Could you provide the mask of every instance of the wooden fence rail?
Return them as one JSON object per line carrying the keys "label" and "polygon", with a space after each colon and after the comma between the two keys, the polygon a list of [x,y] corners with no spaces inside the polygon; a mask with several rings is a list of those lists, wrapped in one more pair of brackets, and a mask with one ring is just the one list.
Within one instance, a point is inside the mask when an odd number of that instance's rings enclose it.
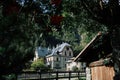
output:
{"label": "wooden fence rail", "polygon": [[41,72],[29,71],[25,71],[27,72],[22,72],[18,74],[17,79],[18,80],[55,80],[64,79],[73,80],[73,78],[75,78],[79,80],[81,78],[85,78],[86,76],[86,75],[85,71],[59,71],[45,72]]}

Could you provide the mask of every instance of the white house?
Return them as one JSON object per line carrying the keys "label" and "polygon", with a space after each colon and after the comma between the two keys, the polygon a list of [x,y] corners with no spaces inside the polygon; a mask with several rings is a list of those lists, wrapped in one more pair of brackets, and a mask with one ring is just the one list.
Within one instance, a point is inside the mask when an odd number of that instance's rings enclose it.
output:
{"label": "white house", "polygon": [[49,48],[37,47],[35,51],[34,60],[34,61],[40,58],[43,58],[47,55],[51,53],[51,50]]}
{"label": "white house", "polygon": [[58,70],[66,70],[66,61],[67,61],[71,58],[73,57],[73,52],[71,48],[71,45],[67,44],[69,43],[64,43],[60,45],[59,45],[55,48],[53,49],[51,54],[46,56],[46,61],[49,66],[50,64],[51,69]]}
{"label": "white house", "polygon": [[78,70],[83,70],[86,66],[87,65],[83,62],[74,62],[75,57],[74,59],[74,57],[72,58],[67,61],[66,62],[66,69],[67,71],[71,71],[75,70],[75,68]]}
{"label": "white house", "polygon": [[[79,70],[81,69],[81,63],[80,62],[75,62],[73,61],[74,60],[74,57],[68,60],[68,61],[66,62],[66,69],[67,71],[71,71],[73,70],[76,68]],[[74,68],[74,69],[73,68]]]}

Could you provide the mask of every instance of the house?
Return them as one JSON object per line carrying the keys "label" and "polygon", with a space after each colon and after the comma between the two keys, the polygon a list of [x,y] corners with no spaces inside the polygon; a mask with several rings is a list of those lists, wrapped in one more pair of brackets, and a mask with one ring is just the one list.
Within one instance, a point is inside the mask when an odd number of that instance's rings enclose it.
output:
{"label": "house", "polygon": [[50,69],[57,70],[64,70],[62,71],[66,70],[66,61],[67,61],[71,58],[73,57],[73,52],[70,44],[66,43],[61,43],[63,44],[59,45],[55,48],[53,48],[52,53],[46,56],[46,60],[47,64],[48,65],[52,68]]}
{"label": "house", "polygon": [[70,71],[83,70],[84,70],[84,69],[86,66],[86,64],[81,62],[75,62],[73,61],[75,57],[72,57],[74,58],[70,58],[67,62],[66,60],[66,70],[69,71]]}
{"label": "house", "polygon": [[86,62],[87,67],[86,70],[87,75],[86,76],[86,80],[113,80],[114,75],[114,71],[112,62],[111,57],[112,49],[110,40],[110,36],[109,33],[104,33],[106,34],[100,33],[98,33],[85,47],[78,55],[74,60],[74,61],[85,62]]}
{"label": "house", "polygon": [[43,58],[47,55],[51,53],[51,50],[49,48],[37,47],[35,51],[35,55],[33,60],[35,61],[36,60],[40,58]]}

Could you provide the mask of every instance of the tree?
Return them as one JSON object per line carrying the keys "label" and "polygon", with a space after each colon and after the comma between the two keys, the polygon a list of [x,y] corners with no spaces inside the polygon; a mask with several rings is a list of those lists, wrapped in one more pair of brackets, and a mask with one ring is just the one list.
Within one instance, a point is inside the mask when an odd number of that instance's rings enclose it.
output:
{"label": "tree", "polygon": [[[45,42],[45,47],[46,45],[46,36],[49,36],[50,33],[52,33],[52,29],[60,30],[58,29],[60,29],[59,24],[60,26],[60,21],[62,20],[62,16],[59,15],[61,14],[57,14],[60,12],[60,6],[59,8],[60,2],[55,2],[54,4],[54,0],[51,1],[52,3],[46,0],[35,0],[37,1],[31,0],[1,0],[0,3],[0,64],[0,70],[1,74],[0,77],[3,80],[2,76],[7,74],[16,73],[20,72],[24,67],[26,63],[30,61],[34,57],[34,53],[35,47],[39,46],[40,45],[44,45],[43,42]],[[60,20],[56,22],[55,20],[58,18],[60,18]],[[54,21],[54,18],[50,17],[55,15],[56,16]],[[50,18],[52,18],[53,19],[50,23]],[[49,44],[51,44],[50,42]],[[54,23],[56,24],[53,24]]]}
{"label": "tree", "polygon": [[[21,16],[17,17],[17,20],[15,19],[16,17],[17,16],[11,15],[10,16],[4,17],[1,18],[0,23],[1,23],[0,32],[0,60],[1,64],[0,65],[0,69],[1,73],[5,74],[7,73],[16,72],[22,69],[25,63],[33,58],[34,54],[32,53],[34,53],[35,41],[35,37],[33,35],[35,34],[34,30],[35,31],[34,27],[32,23],[30,25],[26,24],[28,22],[27,19],[24,18],[23,15],[19,15]],[[19,65],[18,63],[19,61]]]}
{"label": "tree", "polygon": [[81,0],[81,2],[88,12],[92,19],[97,21],[105,25],[106,25],[106,26],[108,29],[108,31],[111,37],[111,43],[113,50],[112,54],[112,58],[114,65],[115,75],[114,80],[119,80],[120,78],[120,60],[119,62],[120,55],[119,57],[120,53],[120,41],[119,43],[120,39],[119,37],[120,35],[120,19],[119,21],[120,17],[120,7],[119,0],[91,0],[93,1],[89,0]]}
{"label": "tree", "polygon": [[[89,18],[89,15],[82,5],[81,1],[79,0],[63,0],[62,5],[63,9],[62,10],[62,14],[64,18],[61,25],[62,25],[62,29],[60,33],[59,34],[58,33],[59,37],[55,36],[58,38],[63,39],[61,40],[67,42],[73,46],[73,50],[75,55],[73,56],[76,56],[86,45],[93,37],[93,36],[97,35],[95,34],[99,32],[97,31],[101,31],[105,32],[107,31],[107,27],[106,29],[105,25],[103,25],[96,21]],[[56,35],[58,34],[53,34]]]}
{"label": "tree", "polygon": [[43,59],[39,59],[36,61],[32,62],[31,67],[32,70],[35,70],[46,71],[48,70],[48,68],[44,62],[44,60]]}
{"label": "tree", "polygon": [[[74,48],[73,48],[76,53],[80,52],[79,48],[83,48],[88,41],[100,30],[105,31],[107,31],[107,28],[99,23],[95,21],[97,17],[94,17],[95,20],[90,19],[89,16],[94,13],[90,13],[92,12],[87,13],[83,6],[84,5],[89,10],[84,1],[78,0],[1,0],[0,3],[0,30],[0,62],[3,64],[0,64],[0,72],[2,73],[6,73],[14,71],[16,72],[21,71],[24,66],[24,64],[33,58],[34,48],[37,46],[43,46],[45,47],[50,46],[54,46],[59,43],[63,42],[67,42],[71,44]],[[83,42],[82,47],[80,47],[80,42]],[[92,37],[86,37],[86,35],[90,36]],[[104,19],[100,20],[98,21],[103,21]],[[101,17],[98,18],[101,19]],[[19,64],[16,63],[19,62]],[[91,3],[90,1],[89,4]],[[91,7],[93,6],[92,4]],[[95,8],[90,8],[93,9]]]}
{"label": "tree", "polygon": [[72,69],[74,71],[78,71],[80,69],[76,66],[73,66]]}

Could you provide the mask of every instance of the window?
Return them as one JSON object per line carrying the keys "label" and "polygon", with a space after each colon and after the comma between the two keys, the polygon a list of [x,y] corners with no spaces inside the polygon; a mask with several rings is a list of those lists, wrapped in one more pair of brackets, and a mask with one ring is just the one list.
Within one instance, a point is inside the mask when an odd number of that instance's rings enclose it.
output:
{"label": "window", "polygon": [[56,61],[59,61],[59,58],[57,56]]}
{"label": "window", "polygon": [[59,55],[59,51],[57,51],[57,55]]}
{"label": "window", "polygon": [[73,53],[69,52],[69,56],[72,56],[72,54]]}
{"label": "window", "polygon": [[56,64],[55,67],[56,69],[60,69],[61,68],[59,64]]}
{"label": "window", "polygon": [[67,50],[69,50],[69,47],[66,47]]}
{"label": "window", "polygon": [[66,55],[66,50],[65,52],[65,57]]}
{"label": "window", "polygon": [[66,62],[66,57],[65,60]]}
{"label": "window", "polygon": [[66,63],[65,66],[66,68]]}
{"label": "window", "polygon": [[57,64],[56,63],[56,67],[59,67],[61,65]]}

